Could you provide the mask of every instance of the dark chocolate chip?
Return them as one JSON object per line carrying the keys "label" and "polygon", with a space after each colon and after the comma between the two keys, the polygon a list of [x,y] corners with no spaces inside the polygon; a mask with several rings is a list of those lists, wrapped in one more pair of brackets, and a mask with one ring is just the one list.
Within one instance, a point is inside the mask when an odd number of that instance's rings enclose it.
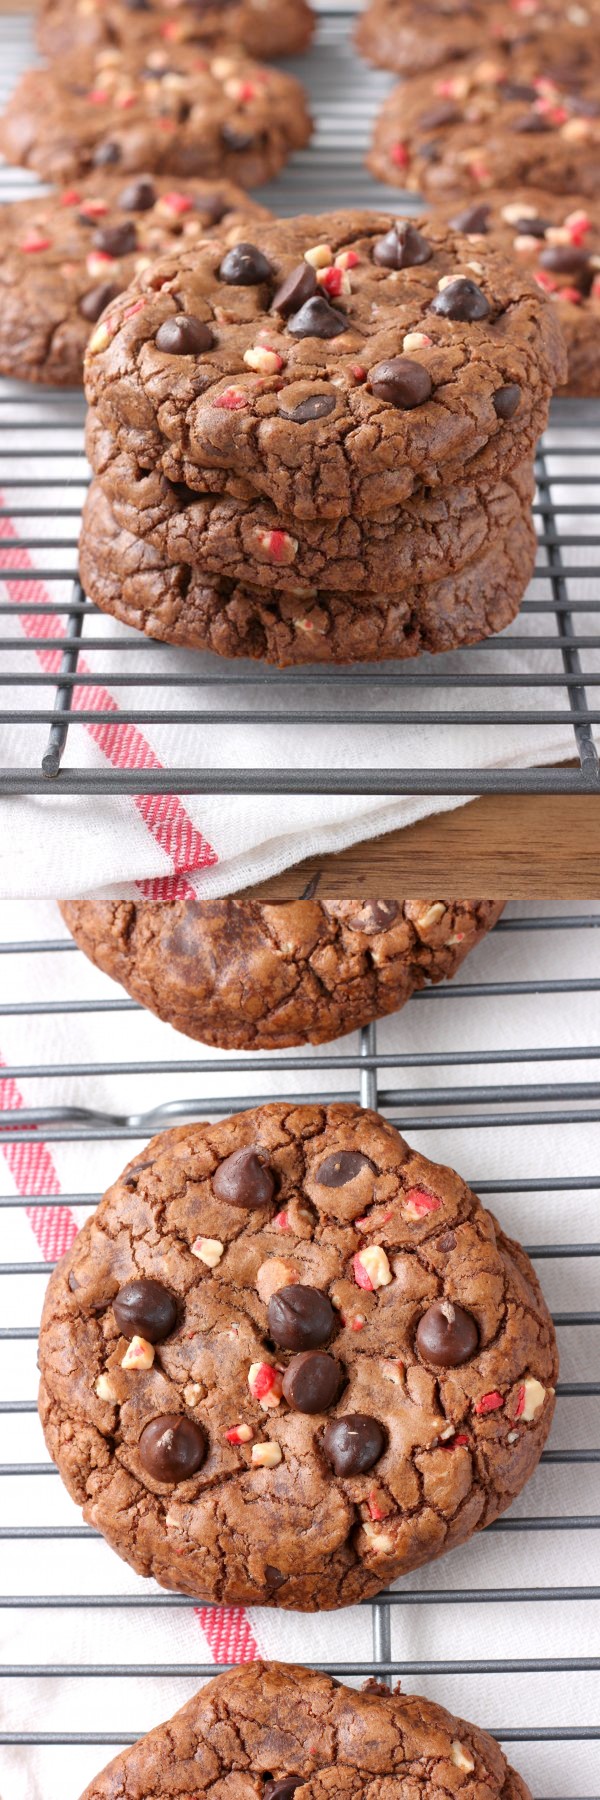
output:
{"label": "dark chocolate chip", "polygon": [[273,1565],[265,1564],[265,1576],[268,1584],[271,1589],[277,1589],[286,1583],[287,1576]]}
{"label": "dark chocolate chip", "polygon": [[540,266],[555,273],[578,274],[588,270],[589,264],[589,255],[584,249],[573,246],[557,246],[548,246],[540,253],[539,260]]}
{"label": "dark chocolate chip", "polygon": [[551,122],[542,115],[532,112],[521,116],[512,122],[512,129],[520,134],[532,134],[547,133],[553,129]]}
{"label": "dark chocolate chip", "polygon": [[270,1298],[267,1311],[269,1331],[273,1340],[278,1347],[296,1351],[313,1349],[325,1343],[331,1336],[335,1322],[335,1312],[327,1296],[317,1289],[303,1284],[292,1284],[277,1290]]}
{"label": "dark chocolate chip", "polygon": [[385,401],[401,410],[410,410],[424,403],[430,398],[432,391],[432,382],[428,371],[417,361],[412,358],[399,356],[380,363],[369,372],[369,386],[374,396]]}
{"label": "dark chocolate chip", "polygon": [[96,249],[115,258],[123,257],[134,252],[137,247],[137,233],[135,221],[126,221],[119,225],[99,228],[95,230],[92,242]]}
{"label": "dark chocolate chip", "polygon": [[512,224],[512,228],[516,234],[520,234],[532,236],[538,239],[544,239],[549,222],[537,216],[520,219]]}
{"label": "dark chocolate chip", "polygon": [[510,420],[517,411],[521,397],[521,387],[517,384],[509,384],[497,390],[492,397],[494,409],[498,417],[503,420]]}
{"label": "dark chocolate chip", "polygon": [[212,1185],[217,1198],[231,1205],[252,1210],[260,1209],[272,1200],[275,1189],[275,1179],[267,1161],[253,1147],[245,1147],[234,1152],[218,1166],[212,1178]]}
{"label": "dark chocolate chip", "polygon": [[345,1186],[359,1175],[363,1168],[370,1168],[375,1174],[375,1167],[368,1157],[362,1153],[358,1152],[339,1151],[332,1154],[322,1163],[316,1172],[314,1178],[317,1183],[328,1188],[336,1188]]}
{"label": "dark chocolate chip", "polygon": [[491,211],[490,205],[482,202],[474,204],[456,215],[450,222],[451,229],[468,234],[486,234],[489,230],[489,223]]}
{"label": "dark chocolate chip", "polygon": [[337,403],[335,395],[321,394],[314,394],[301,401],[290,413],[282,408],[286,416],[294,422],[302,424],[329,415],[335,408]]}
{"label": "dark chocolate chip", "polygon": [[212,222],[216,224],[221,222],[231,208],[230,203],[221,195],[216,193],[212,194],[200,195],[194,201],[195,209]]}
{"label": "dark chocolate chip", "polygon": [[116,164],[121,160],[122,151],[120,145],[112,141],[107,141],[96,146],[92,156],[92,163],[94,167],[101,167]]}
{"label": "dark chocolate chip", "polygon": [[284,317],[288,317],[296,312],[318,292],[318,286],[316,274],[310,263],[302,262],[294,268],[277,289],[270,308]]}
{"label": "dark chocolate chip", "polygon": [[156,334],[155,343],[158,350],[171,355],[181,355],[200,354],[207,351],[214,346],[214,336],[211,330],[205,323],[194,316],[178,313],[161,324]]}
{"label": "dark chocolate chip", "polygon": [[300,1776],[292,1776],[278,1780],[272,1780],[266,1783],[263,1792],[263,1800],[291,1800],[297,1788],[304,1784],[304,1778]]}
{"label": "dark chocolate chip", "polygon": [[161,1283],[153,1279],[141,1277],[134,1279],[121,1288],[113,1303],[113,1311],[120,1332],[129,1337],[139,1334],[152,1344],[163,1342],[174,1330],[177,1320],[177,1305],[172,1293]]}
{"label": "dark chocolate chip", "polygon": [[460,1366],[471,1359],[479,1346],[479,1330],[474,1316],[460,1306],[449,1301],[443,1301],[432,1304],[420,1319],[416,1334],[416,1346],[423,1359],[435,1367],[450,1368]]}
{"label": "dark chocolate chip", "polygon": [[139,1455],[142,1466],[153,1479],[159,1482],[177,1483],[189,1478],[200,1468],[206,1457],[207,1445],[205,1433],[197,1421],[188,1418],[182,1414],[164,1414],[153,1419],[142,1431],[139,1441]]}
{"label": "dark chocolate chip", "polygon": [[503,99],[510,101],[515,101],[534,102],[538,97],[537,91],[534,86],[522,83],[506,81],[501,84],[501,92]]}
{"label": "dark chocolate chip", "polygon": [[153,181],[148,177],[141,177],[126,186],[119,196],[117,203],[120,209],[125,211],[142,212],[151,210],[156,203],[157,193]]}
{"label": "dark chocolate chip", "polygon": [[453,320],[472,322],[487,317],[490,312],[490,305],[485,295],[475,282],[465,277],[457,277],[438,293],[431,303],[431,310],[437,314]]}
{"label": "dark chocolate chip", "polygon": [[397,269],[421,265],[431,259],[433,252],[432,247],[421,233],[410,222],[397,222],[384,237],[376,242],[373,249],[373,261],[376,265]]}
{"label": "dark chocolate chip", "polygon": [[88,322],[93,323],[97,321],[104,310],[118,295],[121,290],[117,285],[108,282],[99,285],[92,289],[82,296],[78,303],[78,309],[80,313]]}
{"label": "dark chocolate chip", "polygon": [[447,1254],[456,1247],[456,1236],[454,1232],[450,1230],[444,1233],[438,1240],[438,1249]]}
{"label": "dark chocolate chip", "polygon": [[417,128],[428,131],[439,129],[447,125],[457,123],[462,116],[457,106],[450,101],[442,101],[438,106],[434,106],[423,113],[417,120]]}
{"label": "dark chocolate chip", "polygon": [[269,280],[273,273],[272,268],[260,249],[251,243],[245,242],[237,245],[227,252],[220,265],[218,272],[219,278],[230,285],[249,286],[256,286]]}
{"label": "dark chocolate chip", "polygon": [[151,11],[150,0],[125,0],[125,2],[127,9],[136,12],[146,12]]}
{"label": "dark chocolate chip", "polygon": [[73,1270],[71,1270],[68,1277],[68,1284],[70,1291],[75,1292],[80,1288],[80,1283]]}
{"label": "dark chocolate chip", "polygon": [[386,1439],[384,1431],[378,1420],[367,1414],[349,1414],[328,1423],[323,1433],[323,1446],[325,1454],[336,1474],[342,1476],[353,1476],[367,1471],[373,1467],[384,1451]]}
{"label": "dark chocolate chip", "polygon": [[335,1358],[323,1352],[312,1350],[301,1353],[293,1358],[284,1375],[282,1384],[283,1394],[289,1405],[303,1413],[314,1414],[326,1411],[337,1399],[341,1383],[341,1368]]}
{"label": "dark chocolate chip", "polygon": [[348,929],[366,934],[371,935],[389,930],[399,914],[399,903],[395,901],[368,901],[363,904],[353,919],[349,918],[344,921]]}
{"label": "dark chocolate chip", "polygon": [[302,305],[299,311],[289,319],[288,330],[294,335],[300,337],[314,337],[322,339],[334,338],[349,329],[347,319],[321,296],[315,296]]}

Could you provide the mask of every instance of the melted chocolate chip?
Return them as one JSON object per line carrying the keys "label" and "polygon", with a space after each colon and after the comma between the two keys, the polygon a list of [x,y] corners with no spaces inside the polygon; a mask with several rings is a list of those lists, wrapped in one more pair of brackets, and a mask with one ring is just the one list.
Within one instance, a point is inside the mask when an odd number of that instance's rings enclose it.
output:
{"label": "melted chocolate chip", "polygon": [[373,251],[373,261],[376,265],[397,269],[421,265],[431,259],[433,252],[431,246],[423,235],[409,222],[397,222],[384,237],[375,243]]}
{"label": "melted chocolate chip", "polygon": [[220,265],[218,272],[219,278],[230,285],[249,286],[256,286],[270,279],[273,272],[271,266],[259,248],[247,241],[237,245],[227,252]]}
{"label": "melted chocolate chip", "polygon": [[484,294],[474,281],[465,277],[457,277],[438,293],[431,303],[431,310],[437,314],[453,320],[472,322],[487,317],[490,312],[490,306]]}
{"label": "melted chocolate chip", "polygon": [[141,177],[126,186],[119,196],[117,203],[120,208],[125,211],[142,212],[151,210],[156,203],[157,195],[156,189],[151,179],[147,177]]}
{"label": "melted chocolate chip", "polygon": [[303,262],[290,272],[278,288],[272,301],[271,310],[277,312],[284,317],[289,317],[297,311],[318,292],[318,285],[315,271],[309,263]]}
{"label": "melted chocolate chip", "polygon": [[104,310],[118,295],[121,290],[117,285],[110,283],[103,283],[90,290],[79,299],[78,306],[79,313],[89,322],[93,323],[97,321]]}
{"label": "melted chocolate chip", "polygon": [[398,901],[370,901],[363,904],[355,917],[344,921],[348,929],[370,935],[388,931],[396,919],[400,910]]}
{"label": "melted chocolate chip", "polygon": [[509,384],[497,390],[492,397],[493,404],[497,417],[503,420],[510,420],[517,412],[521,397],[521,387],[517,384]]}
{"label": "melted chocolate chip", "polygon": [[271,1780],[266,1783],[263,1790],[263,1800],[291,1800],[297,1788],[304,1784],[304,1778],[300,1776],[291,1776],[277,1780]]}
{"label": "melted chocolate chip", "polygon": [[525,217],[516,221],[512,227],[516,234],[532,236],[539,239],[543,239],[547,230],[549,221],[536,217]]}
{"label": "melted chocolate chip", "polygon": [[314,1414],[326,1411],[338,1397],[341,1381],[341,1368],[335,1358],[323,1352],[312,1350],[295,1356],[289,1365],[283,1378],[282,1387],[284,1396],[290,1406],[303,1413]]}
{"label": "melted chocolate chip", "polygon": [[161,324],[156,334],[155,343],[158,350],[171,355],[181,355],[200,354],[207,351],[214,346],[214,335],[206,324],[194,316],[178,313]]}
{"label": "melted chocolate chip", "polygon": [[420,363],[409,357],[399,356],[380,363],[369,372],[369,386],[374,396],[385,401],[402,410],[410,410],[424,403],[430,398],[432,391],[432,383],[429,373]]}
{"label": "melted chocolate chip", "polygon": [[120,146],[116,142],[108,141],[107,142],[97,145],[92,156],[92,163],[94,167],[101,167],[116,164],[121,160],[122,151]]}
{"label": "melted chocolate chip", "polygon": [[384,1451],[386,1441],[384,1431],[378,1420],[367,1414],[350,1414],[330,1422],[325,1428],[323,1436],[324,1453],[337,1475],[351,1476],[365,1472],[372,1468]]}
{"label": "melted chocolate chip", "polygon": [[456,105],[449,101],[443,101],[438,105],[429,109],[420,116],[417,122],[418,129],[422,129],[426,131],[436,130],[459,121],[462,115]]}
{"label": "melted chocolate chip", "polygon": [[278,1347],[296,1351],[310,1350],[322,1345],[330,1338],[335,1324],[335,1312],[327,1296],[317,1289],[301,1284],[292,1284],[276,1291],[269,1300],[267,1312],[270,1336]]}
{"label": "melted chocolate chip", "polygon": [[254,1148],[245,1147],[234,1152],[219,1165],[212,1177],[212,1185],[217,1198],[231,1205],[253,1210],[260,1209],[272,1200],[275,1189],[275,1179],[267,1161]]}
{"label": "melted chocolate chip", "polygon": [[567,246],[557,246],[548,246],[540,253],[539,262],[541,267],[556,273],[579,274],[587,270],[589,266],[589,256],[586,251],[573,245]]}
{"label": "melted chocolate chip", "polygon": [[348,330],[348,321],[340,312],[335,309],[321,296],[315,296],[307,301],[296,314],[289,319],[288,330],[294,335],[300,337],[314,337],[322,339],[333,338]]}
{"label": "melted chocolate chip", "polygon": [[363,1168],[369,1168],[375,1173],[375,1167],[367,1156],[359,1152],[340,1151],[332,1154],[322,1163],[316,1172],[314,1179],[317,1183],[328,1188],[336,1188],[345,1186],[359,1175]]}
{"label": "melted chocolate chip", "polygon": [[420,1319],[416,1334],[416,1346],[423,1359],[435,1367],[450,1368],[459,1366],[470,1360],[477,1350],[479,1342],[479,1330],[473,1315],[460,1306],[447,1301],[433,1303]]}
{"label": "melted chocolate chip", "polygon": [[329,415],[335,408],[337,403],[335,395],[323,394],[314,394],[301,401],[290,413],[282,408],[286,416],[294,422],[302,424]]}
{"label": "melted chocolate chip", "polygon": [[450,1230],[444,1233],[438,1240],[438,1248],[445,1254],[447,1254],[456,1247],[456,1236],[454,1232]]}
{"label": "melted chocolate chip", "polygon": [[450,222],[452,229],[467,234],[486,234],[489,230],[489,223],[491,211],[490,205],[486,203],[476,203],[456,215]]}
{"label": "melted chocolate chip", "polygon": [[161,1283],[153,1279],[140,1277],[134,1279],[121,1288],[113,1303],[114,1316],[120,1332],[129,1337],[139,1334],[152,1344],[163,1342],[174,1330],[177,1320],[177,1304],[171,1292]]}
{"label": "melted chocolate chip", "polygon": [[200,1468],[206,1457],[207,1443],[205,1434],[198,1422],[180,1414],[164,1414],[153,1419],[142,1431],[139,1441],[139,1454],[142,1467],[157,1482],[176,1483],[188,1479]]}

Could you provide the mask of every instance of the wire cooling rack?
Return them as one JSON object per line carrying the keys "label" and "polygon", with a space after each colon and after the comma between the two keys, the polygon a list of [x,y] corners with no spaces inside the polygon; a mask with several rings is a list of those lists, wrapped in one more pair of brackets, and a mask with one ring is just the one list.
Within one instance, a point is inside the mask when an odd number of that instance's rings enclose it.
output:
{"label": "wire cooling rack", "polygon": [[[400,1015],[334,1047],[276,1055],[218,1056],[169,1033],[145,1015],[144,1055],[122,1060],[139,1007],[88,965],[66,937],[0,943],[0,995],[0,1042],[10,1022],[34,1020],[31,1055],[0,1070],[7,1105],[0,1121],[0,1209],[56,1208],[56,1195],[5,1182],[2,1147],[16,1147],[22,1159],[41,1138],[71,1157],[85,1140],[90,1181],[108,1179],[154,1130],[187,1117],[215,1116],[275,1098],[351,1098],[380,1109],[420,1144],[435,1133],[430,1154],[456,1161],[492,1209],[523,1239],[541,1275],[557,1326],[562,1362],[555,1427],[540,1470],[519,1502],[479,1539],[370,1603],[371,1631],[366,1650],[328,1662],[322,1653],[322,1620],[312,1619],[308,1662],[351,1680],[375,1672],[387,1681],[400,1677],[452,1706],[455,1678],[468,1681],[459,1709],[493,1731],[521,1763],[529,1755],[535,1794],[570,1794],[594,1793],[577,1762],[582,1742],[600,1741],[596,1673],[600,1658],[589,1654],[591,1619],[600,1588],[590,1585],[590,1535],[600,1528],[596,1474],[600,1450],[600,1377],[596,1270],[600,1244],[578,1228],[578,1216],[600,1190],[600,1174],[591,1127],[600,1123],[597,1034],[568,1030],[568,1020],[593,1019],[594,994],[600,994],[600,907],[572,912],[558,903],[539,914],[515,904],[454,982],[417,994]],[[94,1678],[114,1677],[115,1707],[129,1676],[187,1678],[180,1700],[222,1665],[200,1661],[100,1662],[94,1656],[94,1614],[113,1608],[116,1632],[143,1630],[144,1617],[190,1610],[193,1602],[137,1580],[102,1546],[107,1562],[96,1564],[96,1534],[82,1524],[45,1453],[35,1414],[34,1323],[25,1307],[39,1305],[51,1261],[3,1262],[0,1276],[5,1302],[0,1347],[6,1373],[2,1411],[24,1450],[24,1461],[4,1460],[9,1439],[5,1429],[0,1491],[3,1578],[0,1606],[14,1609],[15,1628],[32,1613],[27,1663],[0,1670],[1,1675],[52,1682],[60,1711],[61,1682],[74,1684],[69,1722],[77,1720]],[[78,1745],[118,1748],[146,1727],[126,1706],[127,1731],[112,1720],[105,1701],[100,1728],[1,1733],[0,1745],[54,1746],[61,1754],[62,1793],[70,1797],[68,1752]],[[40,1657],[35,1622],[43,1605],[54,1609],[61,1646],[70,1643],[63,1616],[90,1619],[85,1656],[77,1661]],[[576,1608],[579,1655],[550,1656],[543,1641],[548,1609]],[[403,1661],[396,1636],[408,1623],[407,1609],[419,1608],[419,1642],[427,1649],[433,1609],[439,1609],[435,1653]],[[39,1057],[40,1044],[84,1043],[88,1016],[94,1060]],[[529,1652],[502,1660],[494,1652],[495,1633],[508,1610],[521,1609],[510,1641]],[[65,1538],[73,1552],[72,1590],[63,1593],[52,1570],[52,1546]],[[28,1105],[26,1084],[41,1082],[74,1099],[67,1105]],[[565,1154],[544,1174],[543,1129],[559,1124]],[[59,1197],[82,1220],[101,1195],[86,1185]],[[118,1027],[120,1058],[97,1059],[104,1014]],[[491,1586],[484,1548],[502,1533],[501,1581]],[[485,1713],[488,1680],[501,1676],[503,1721]],[[474,1617],[486,1655],[460,1657]],[[525,1682],[529,1705],[511,1718],[512,1677]],[[121,1098],[119,1109],[97,1106],[104,1079]],[[153,1111],[130,1110],[126,1095],[149,1095]],[[576,1127],[586,1134],[590,1164],[575,1155]],[[584,1722],[572,1683],[577,1676],[591,1710]],[[35,1494],[35,1517],[21,1511],[26,1483]],[[451,1567],[464,1554],[465,1579],[453,1587]],[[546,1717],[560,1722],[541,1724],[535,1713],[542,1693]],[[562,1757],[562,1776],[549,1781],[555,1757]],[[528,973],[526,979],[507,978],[508,964]],[[160,1042],[161,1056],[147,1055],[147,1043]],[[43,1586],[35,1592],[35,1569],[43,1568]],[[289,1658],[297,1654],[290,1617]],[[507,1137],[519,1133],[514,1160]],[[168,1709],[160,1697],[153,1719]],[[561,1636],[572,1613],[561,1613]],[[475,1142],[477,1167],[468,1159]]]}
{"label": "wire cooling rack", "polygon": [[[14,728],[5,767],[0,769],[0,793],[236,793],[475,794],[487,791],[588,793],[600,790],[597,738],[600,659],[597,508],[600,491],[600,403],[557,402],[538,459],[538,561],[534,579],[515,625],[489,643],[446,656],[384,666],[280,671],[172,650],[116,625],[89,605],[76,579],[78,521],[88,475],[82,449],[83,399],[76,393],[41,392],[6,381],[0,384],[0,524],[4,597],[0,603],[0,681],[9,705],[0,711],[0,727]],[[360,65],[349,47],[353,12],[328,3],[321,11],[319,41],[312,54],[293,64],[309,89],[318,128],[313,143],[263,196],[281,214],[343,206],[402,207],[403,198],[371,181],[363,162],[374,114],[391,80]],[[367,728],[374,755],[357,756],[358,767],[331,770],[326,747],[316,767],[208,767],[215,728],[257,723],[269,733],[280,723],[337,730],[341,724]],[[199,735],[197,765],[179,766],[177,748],[134,768],[131,728],[173,728],[183,723]],[[25,19],[0,19],[0,101],[32,54],[29,25]],[[84,734],[105,726],[121,749],[112,766],[87,768],[82,753]],[[16,198],[35,189],[26,171],[1,168],[0,198]],[[511,728],[534,744],[526,767],[516,767]],[[428,727],[428,767],[413,766],[417,728]],[[393,766],[381,768],[381,731],[394,732]],[[448,750],[448,729],[458,725],[466,733],[467,751]],[[503,731],[500,750],[491,754],[495,728]],[[570,766],[534,767],[536,761]]]}

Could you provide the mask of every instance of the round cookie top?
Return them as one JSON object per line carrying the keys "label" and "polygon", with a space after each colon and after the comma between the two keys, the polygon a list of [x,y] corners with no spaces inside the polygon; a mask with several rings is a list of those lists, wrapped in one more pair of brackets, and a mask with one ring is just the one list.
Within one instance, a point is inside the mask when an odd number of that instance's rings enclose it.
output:
{"label": "round cookie top", "polygon": [[[480,451],[489,452],[489,469],[500,474],[527,455],[544,420],[549,391],[564,372],[564,355],[559,327],[534,281],[486,244],[474,260],[469,242],[451,231],[369,212],[300,217],[266,224],[248,243],[229,251],[224,243],[182,252],[138,277],[91,338],[86,365],[86,394],[119,444],[127,445],[134,424],[139,462],[193,488],[238,494],[265,493],[282,512],[308,518],[375,514],[403,502],[422,481],[435,486],[460,475]],[[197,327],[203,330],[205,348],[199,349]]]}
{"label": "round cookie top", "polygon": [[126,50],[108,47],[93,53],[76,52],[51,69],[30,69],[21,77],[0,123],[0,146],[9,161],[25,164],[56,183],[80,179],[94,168],[123,173],[145,171],[240,181],[243,188],[256,186],[276,175],[292,151],[306,144],[312,131],[303,88],[290,74],[257,64],[231,45],[212,54],[188,45]]}
{"label": "round cookie top", "polygon": [[258,58],[268,60],[301,52],[308,46],[314,29],[314,15],[306,0],[253,0],[158,0],[78,0],[71,7],[62,0],[45,0],[38,13],[37,40],[42,51],[49,56],[66,53],[75,48],[93,48],[99,45],[114,44],[126,48],[136,45],[144,47],[150,39],[172,45],[188,42],[231,44]]}
{"label": "round cookie top", "polygon": [[138,175],[125,179],[101,173],[61,192],[13,202],[0,208],[0,372],[13,375],[17,355],[19,378],[65,385],[82,383],[84,347],[102,312],[140,270],[180,241],[190,244],[218,229],[233,242],[248,231],[248,219],[266,218],[269,214],[230,182],[180,181],[177,187],[165,176]]}
{"label": "round cookie top", "polygon": [[564,0],[528,0],[523,4],[510,0],[463,0],[422,0],[417,12],[413,0],[370,0],[360,15],[355,34],[356,48],[369,62],[405,75],[418,75],[449,61],[470,56],[476,42],[493,57],[497,46],[508,47],[518,53],[540,35],[559,28],[585,37],[586,55],[597,60],[595,29],[600,19],[598,0],[572,0],[565,8]]}
{"label": "round cookie top", "polygon": [[352,900],[323,902],[304,900],[274,906],[236,898],[212,901],[138,902],[87,900],[63,902],[62,915],[83,951],[141,1002],[190,1036],[227,1048],[272,1049],[304,1042],[324,1042],[401,1006],[415,989],[452,977],[466,956],[502,913],[502,902],[487,900]]}
{"label": "round cookie top", "polygon": [[432,198],[453,198],[500,188],[511,201],[514,188],[529,186],[559,194],[597,195],[600,176],[600,73],[597,62],[589,58],[586,38],[554,32],[511,55],[493,48],[487,57],[475,56],[457,66],[451,63],[390,93],[376,122],[369,165],[374,173],[389,184],[416,190]]}
{"label": "round cookie top", "polygon": [[280,1102],[210,1125],[191,1125],[162,1133],[132,1162],[101,1203],[49,1282],[40,1337],[40,1410],[49,1448],[84,1515],[133,1566],[170,1587],[215,1601],[256,1602],[309,1610],[347,1605],[469,1537],[505,1509],[538,1462],[551,1420],[557,1363],[553,1327],[531,1264],[454,1172],[422,1158],[378,1115],[351,1104],[312,1106]]}
{"label": "round cookie top", "polygon": [[294,1791],[300,1800],[321,1800],[326,1793],[366,1800],[376,1792],[398,1794],[408,1790],[415,1800],[431,1800],[440,1793],[483,1800],[532,1800],[522,1777],[510,1768],[499,1745],[486,1733],[419,1696],[391,1693],[378,1681],[369,1679],[361,1693],[306,1667],[256,1661],[210,1680],[173,1718],[118,1755],[87,1789],[81,1800],[113,1800],[117,1792],[132,1800],[143,1800],[151,1793],[158,1800],[181,1794],[183,1780],[194,1794],[207,1791],[218,1781],[220,1790],[251,1800],[290,1800]]}

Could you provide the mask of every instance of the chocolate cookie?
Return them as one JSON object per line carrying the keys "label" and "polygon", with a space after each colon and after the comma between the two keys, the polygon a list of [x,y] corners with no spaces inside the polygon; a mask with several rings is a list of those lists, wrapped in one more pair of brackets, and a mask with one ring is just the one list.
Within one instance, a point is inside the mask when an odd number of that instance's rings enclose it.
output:
{"label": "chocolate cookie", "polygon": [[555,35],[511,56],[498,50],[484,60],[474,57],[458,65],[451,64],[392,91],[377,120],[368,164],[375,176],[391,185],[417,190],[431,199],[452,199],[501,189],[510,201],[514,190],[528,186],[560,195],[597,195],[600,182],[600,75],[597,64],[589,57],[585,41]]}
{"label": "chocolate cookie", "polygon": [[83,900],[60,905],[66,924],[85,954],[143,1005],[189,1037],[227,1049],[279,1049],[298,1044],[327,1042],[401,1008],[416,989],[452,977],[470,951],[499,918],[504,902],[488,900],[446,901],[301,901],[277,905],[232,899],[157,903]]}
{"label": "chocolate cookie", "polygon": [[283,666],[319,662],[347,664],[413,657],[425,651],[440,652],[479,641],[503,629],[515,617],[535,564],[536,540],[529,512],[518,512],[510,530],[488,540],[485,551],[453,576],[429,584],[405,582],[391,595],[342,594],[319,588],[290,587],[270,591],[205,577],[191,564],[170,564],[150,543],[118,527],[106,496],[96,480],[91,486],[84,509],[80,548],[80,577],[90,599],[102,610],[154,638],[232,658],[249,657]]}
{"label": "chocolate cookie", "polygon": [[507,195],[492,193],[463,207],[447,207],[442,217],[471,236],[474,256],[481,238],[489,236],[506,255],[512,254],[522,266],[527,267],[556,308],[568,351],[568,375],[560,394],[590,398],[600,396],[600,207],[576,196],[563,197],[526,188]]}
{"label": "chocolate cookie", "polygon": [[105,307],[124,289],[137,271],[180,241],[189,243],[211,235],[217,227],[233,243],[248,232],[250,219],[269,217],[265,210],[229,182],[180,182],[176,189],[168,177],[138,176],[128,179],[100,174],[63,192],[12,202],[0,208],[0,374],[61,386],[82,385],[84,346]]}
{"label": "chocolate cookie", "polygon": [[130,450],[119,450],[92,410],[87,414],[86,451],[118,524],[134,536],[150,541],[167,563],[190,563],[208,582],[224,578],[266,590],[289,589],[292,582],[342,594],[356,592],[357,604],[371,594],[396,593],[400,581],[426,583],[453,576],[482,553],[490,539],[509,534],[516,519],[532,504],[533,486],[531,464],[525,464],[501,482],[482,476],[449,488],[420,491],[403,505],[370,521],[350,517],[340,521],[283,520],[267,499],[245,503],[230,497],[204,496],[176,487],[157,471],[142,472]]}
{"label": "chocolate cookie", "polygon": [[504,1511],[536,1468],[552,1419],[557,1360],[552,1322],[531,1264],[455,1173],[414,1153],[391,1124],[353,1104],[309,1106],[280,1101],[212,1124],[185,1125],[155,1137],[110,1189],[50,1278],[40,1333],[40,1413],[48,1448],[84,1517],[139,1572],[204,1601],[261,1604],[309,1611],[351,1604],[468,1539]]}
{"label": "chocolate cookie", "polygon": [[112,47],[93,54],[77,52],[52,69],[29,69],[21,78],[0,121],[0,147],[9,161],[26,165],[46,179],[60,183],[79,179],[95,168],[117,173],[147,171],[185,177],[197,176],[238,181],[243,188],[258,186],[276,176],[292,152],[307,143],[312,129],[302,87],[291,75],[258,65],[232,46],[212,57],[189,45],[122,51]]}
{"label": "chocolate cookie", "polygon": [[525,5],[513,4],[511,0],[419,0],[418,8],[412,0],[369,0],[359,18],[355,33],[355,42],[359,53],[376,66],[395,71],[405,76],[424,73],[446,62],[470,56],[475,45],[493,57],[497,46],[506,46],[518,51],[541,34],[566,28],[582,37],[589,57],[596,55],[597,36],[600,19],[598,0],[574,0],[565,7],[564,0],[527,0]]}
{"label": "chocolate cookie", "polygon": [[308,47],[314,28],[314,15],[306,0],[77,0],[74,6],[67,5],[65,0],[45,0],[38,13],[37,40],[42,52],[51,58],[67,55],[75,48],[86,49],[111,44],[127,49],[158,41],[176,45],[187,42],[242,48],[255,58],[268,60],[299,53]]}
{"label": "chocolate cookie", "polygon": [[120,1754],[88,1787],[81,1800],[114,1800],[117,1794],[136,1800],[151,1793],[162,1800],[182,1793],[182,1782],[193,1793],[203,1792],[218,1778],[228,1790],[271,1800],[290,1800],[295,1791],[301,1800],[316,1800],[325,1793],[356,1796],[356,1800],[369,1800],[374,1792],[419,1794],[422,1800],[436,1800],[440,1791],[455,1800],[467,1793],[490,1800],[532,1800],[524,1781],[507,1763],[499,1745],[484,1732],[422,1698],[388,1692],[381,1682],[369,1680],[361,1693],[301,1666],[255,1662],[212,1679],[169,1721]]}
{"label": "chocolate cookie", "polygon": [[[464,238],[446,230],[423,233],[410,222],[368,212],[294,218],[265,225],[249,244],[229,252],[225,243],[180,253],[138,276],[90,340],[86,363],[86,394],[120,447],[133,449],[142,470],[157,468],[170,480],[201,491],[270,497],[281,517],[322,518],[372,517],[404,502],[423,482],[435,487],[470,476],[475,465],[497,478],[529,455],[545,422],[550,391],[564,376],[564,351],[558,322],[534,282],[486,245],[473,268],[472,248]],[[204,352],[186,348],[186,318],[202,322],[207,334]]]}

